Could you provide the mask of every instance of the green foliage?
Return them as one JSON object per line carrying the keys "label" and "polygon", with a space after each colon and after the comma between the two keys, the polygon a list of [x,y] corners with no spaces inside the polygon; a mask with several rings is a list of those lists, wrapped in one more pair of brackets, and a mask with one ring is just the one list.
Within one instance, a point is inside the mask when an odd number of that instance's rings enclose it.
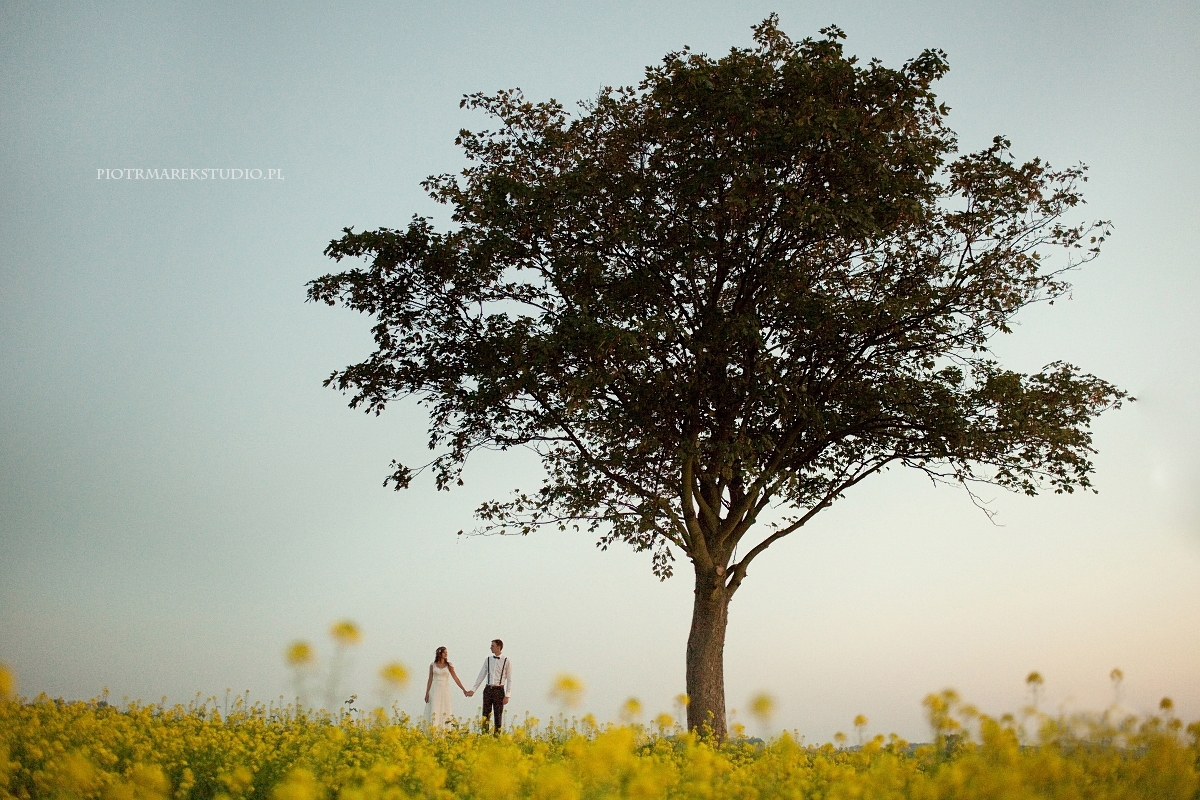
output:
{"label": "green foliage", "polygon": [[[1037,160],[1018,165],[1001,137],[986,150],[949,160],[957,145],[930,85],[947,71],[944,54],[929,50],[896,70],[845,56],[834,27],[823,38],[791,42],[770,18],[755,29],[756,45],[716,60],[686,51],[668,55],[637,87],[607,88],[572,117],[557,102],[530,103],[518,91],[471,95],[462,102],[493,117],[496,130],[460,133],[458,141],[471,164],[462,174],[431,177],[425,187],[453,210],[454,229],[441,233],[420,217],[405,230],[345,231],[326,251],[333,259],[366,258],[369,264],[310,282],[309,298],[371,314],[377,350],[368,360],[334,373],[327,383],[353,394],[351,404],[377,413],[396,398],[413,397],[431,409],[431,468],[441,489],[460,482],[462,465],[477,448],[531,447],[541,455],[547,474],[541,489],[479,508],[486,529],[527,533],[539,525],[587,525],[606,544],[619,540],[653,552],[655,573],[667,577],[676,548],[707,569],[722,565],[765,508],[780,501],[795,514],[729,568],[728,593],[736,589],[753,557],[870,474],[899,463],[963,485],[982,480],[1033,494],[1046,486],[1060,492],[1090,486],[1090,419],[1126,396],[1112,385],[1058,362],[1031,376],[1004,370],[989,355],[989,343],[1023,306],[1065,293],[1064,272],[1096,254],[1107,225],[1068,225],[1062,217],[1081,202],[1082,167],[1056,171]],[[408,487],[415,470],[397,463],[387,482]]]}

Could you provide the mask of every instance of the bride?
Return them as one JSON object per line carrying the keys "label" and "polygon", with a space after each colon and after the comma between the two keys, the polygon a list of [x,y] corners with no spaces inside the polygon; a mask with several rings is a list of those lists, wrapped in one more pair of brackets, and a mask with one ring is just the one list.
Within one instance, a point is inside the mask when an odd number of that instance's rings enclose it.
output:
{"label": "bride", "polygon": [[452,664],[448,659],[448,652],[446,646],[436,648],[434,661],[430,666],[425,695],[425,722],[432,729],[445,729],[453,716],[449,683],[451,677],[466,695],[465,688],[459,679]]}

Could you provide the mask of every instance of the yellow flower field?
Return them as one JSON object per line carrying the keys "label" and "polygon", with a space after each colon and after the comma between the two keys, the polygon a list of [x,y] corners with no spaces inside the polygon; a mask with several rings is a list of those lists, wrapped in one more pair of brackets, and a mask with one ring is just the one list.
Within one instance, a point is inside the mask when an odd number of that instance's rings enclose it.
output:
{"label": "yellow flower field", "polygon": [[719,744],[685,733],[661,718],[655,731],[638,725],[599,726],[588,716],[567,726],[561,719],[544,726],[531,718],[498,739],[468,726],[433,736],[399,716],[342,713],[340,718],[236,700],[225,714],[214,700],[170,707],[134,703],[120,709],[102,700],[70,702],[12,697],[12,676],[5,672],[0,690],[0,798],[270,798],[274,800],[406,798],[452,798],[566,800],[578,798],[923,798],[1142,798],[1192,800],[1200,796],[1200,722],[1184,728],[1164,701],[1164,716],[1114,721],[1105,716],[1069,718],[1026,717],[1039,726],[1035,744],[1022,743],[1028,732],[1011,718],[994,719],[981,715],[948,692],[926,698],[935,743],[916,747],[880,736],[854,748],[803,745],[786,735],[766,743],[739,738]]}

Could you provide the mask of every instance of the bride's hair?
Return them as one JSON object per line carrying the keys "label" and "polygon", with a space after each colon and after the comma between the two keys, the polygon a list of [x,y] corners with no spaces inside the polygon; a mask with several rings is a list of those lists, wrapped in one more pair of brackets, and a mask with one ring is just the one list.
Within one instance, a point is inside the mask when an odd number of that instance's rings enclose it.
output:
{"label": "bride's hair", "polygon": [[447,649],[445,646],[441,646],[436,649],[434,663],[437,664],[441,662]]}

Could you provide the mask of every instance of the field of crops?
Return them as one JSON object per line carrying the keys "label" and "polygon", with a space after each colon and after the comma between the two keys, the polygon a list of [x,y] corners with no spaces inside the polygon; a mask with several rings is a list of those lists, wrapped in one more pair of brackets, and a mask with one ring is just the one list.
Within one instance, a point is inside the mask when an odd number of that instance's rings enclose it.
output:
{"label": "field of crops", "polygon": [[577,798],[932,798],[1141,798],[1194,800],[1200,796],[1200,722],[1186,726],[1172,716],[1167,702],[1160,717],[1112,719],[1112,714],[1067,719],[1038,716],[988,718],[946,693],[927,698],[933,744],[914,747],[897,738],[878,737],[853,747],[803,745],[785,734],[766,743],[735,737],[720,745],[685,733],[661,720],[654,730],[640,725],[599,726],[588,717],[573,724],[528,720],[497,738],[467,726],[434,736],[400,716],[343,713],[340,718],[236,700],[227,710],[213,701],[170,707],[135,703],[119,708],[101,700],[69,702],[14,697],[11,674],[0,673],[0,798],[272,798],[276,800],[404,798],[450,798],[569,800]]}

